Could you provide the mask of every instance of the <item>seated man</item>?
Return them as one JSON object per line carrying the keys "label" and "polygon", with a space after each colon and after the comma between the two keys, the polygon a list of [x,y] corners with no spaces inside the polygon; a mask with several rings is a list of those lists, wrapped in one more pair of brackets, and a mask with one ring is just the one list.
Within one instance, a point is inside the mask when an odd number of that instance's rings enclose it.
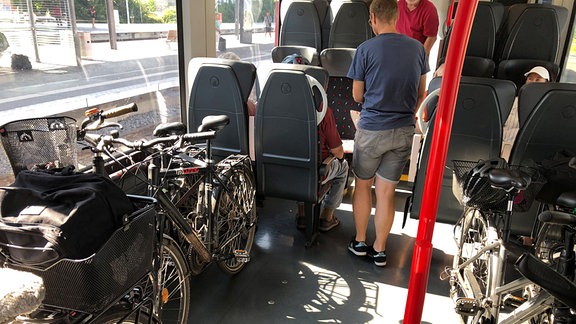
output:
{"label": "seated man", "polygon": [[[322,212],[320,213],[319,230],[325,232],[330,230],[338,226],[340,222],[334,215],[334,210],[340,205],[346,183],[349,168],[348,163],[344,158],[344,151],[332,111],[330,107],[326,107],[327,111],[319,126],[320,142],[320,146],[322,153],[322,159],[326,165],[327,172],[322,179],[323,184],[332,180],[332,184],[324,199]],[[297,54],[292,54],[283,59],[282,63],[293,64],[309,64],[305,58]],[[305,228],[304,209],[303,203],[298,203],[297,226],[300,230]]]}

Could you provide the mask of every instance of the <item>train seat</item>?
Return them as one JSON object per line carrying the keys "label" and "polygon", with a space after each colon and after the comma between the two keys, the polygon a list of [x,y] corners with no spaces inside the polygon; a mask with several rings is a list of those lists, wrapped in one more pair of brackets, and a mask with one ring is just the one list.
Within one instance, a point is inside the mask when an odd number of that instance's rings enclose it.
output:
{"label": "train seat", "polygon": [[[526,165],[530,166],[552,158],[558,153],[564,151],[576,154],[576,136],[574,136],[574,126],[576,122],[576,108],[574,104],[576,100],[576,85],[564,83],[533,83],[525,85],[519,90],[518,99],[518,112],[520,129],[513,146],[509,161],[513,165]],[[529,236],[538,213],[538,203],[533,203],[528,211],[514,214],[511,223],[511,232]]]}
{"label": "train seat", "polygon": [[310,62],[310,65],[319,66],[320,64],[318,54],[316,48],[305,46],[287,45],[282,46],[277,46],[273,48],[271,52],[272,60],[275,63],[281,63],[286,56],[293,54],[299,54]]}
{"label": "train seat", "polygon": [[497,46],[497,52],[495,61],[515,59],[529,59],[553,62],[557,61],[558,50],[560,46],[560,39],[566,24],[568,13],[567,9],[559,6],[544,4],[534,4],[515,4],[507,7]]}
{"label": "train seat", "polygon": [[[463,76],[461,80],[453,119],[453,123],[447,155],[437,215],[437,222],[455,224],[463,209],[452,193],[452,160],[459,160],[476,161],[500,156],[502,137],[502,127],[510,112],[517,88],[511,81],[488,78],[467,77]],[[416,174],[410,208],[410,218],[419,218],[425,177],[430,156],[430,148],[436,114],[435,110],[431,113],[427,133],[423,141],[418,163],[418,170]],[[431,92],[440,87],[441,78],[435,78],[430,82],[429,91]]]}
{"label": "train seat", "polygon": [[[480,57],[489,59],[493,59],[496,45],[497,35],[501,25],[504,14],[504,7],[502,4],[495,2],[487,2],[481,1],[478,4],[472,27],[470,34],[469,41],[466,53],[466,56]],[[451,29],[449,29],[445,38],[440,57],[445,58],[451,34]]]}
{"label": "train seat", "polygon": [[279,46],[290,45],[306,46],[315,48],[318,53],[322,50],[322,25],[318,11],[314,1],[295,1],[290,3],[281,25],[279,39]]}
{"label": "train seat", "polygon": [[[494,74],[495,68],[494,56],[496,45],[497,35],[501,25],[504,14],[504,5],[494,2],[485,2],[481,1],[478,4],[470,35],[463,68],[462,75],[466,76],[485,77],[490,77]],[[440,63],[444,61],[446,56],[451,33],[451,28],[447,33],[441,53]]]}
{"label": "train seat", "polygon": [[361,104],[355,102],[352,96],[352,80],[346,77],[348,70],[356,51],[354,48],[327,48],[320,53],[320,61],[323,68],[325,68],[329,75],[327,94],[329,102],[329,106],[332,108],[338,131],[343,142],[343,146],[347,154],[352,153],[353,147],[353,143],[356,130],[350,114],[350,110],[361,111]]}
{"label": "train seat", "polygon": [[326,87],[328,83],[328,74],[324,68],[318,66],[308,65],[302,65],[279,63],[261,63],[257,70],[256,85],[256,92],[259,97],[267,81],[268,77],[272,71],[277,70],[289,70],[304,71],[308,75],[312,76],[319,82]]}
{"label": "train seat", "polygon": [[364,1],[356,1],[350,0],[338,1],[336,0],[331,2],[331,7],[334,18],[332,22],[328,42],[328,48],[356,48],[360,44],[373,36],[372,29],[368,21],[370,18],[368,6]]}
{"label": "train seat", "polygon": [[306,244],[310,245],[316,239],[321,202],[330,184],[322,185],[320,173],[321,156],[317,123],[317,104],[314,93],[321,90],[312,88],[305,70],[316,69],[324,72],[328,78],[327,72],[321,68],[311,66],[282,64],[285,69],[280,66],[270,71],[258,102],[255,120],[255,141],[257,184],[259,195],[304,202],[306,221]]}
{"label": "train seat", "polygon": [[231,154],[249,154],[248,115],[246,102],[249,96],[256,77],[256,67],[251,63],[233,60],[214,58],[193,58],[189,63],[188,75],[190,99],[188,109],[188,131],[194,132],[201,123],[203,118],[208,115],[215,115],[224,114],[230,116],[230,124],[221,131],[216,139],[212,141],[214,155],[216,159],[221,159]]}

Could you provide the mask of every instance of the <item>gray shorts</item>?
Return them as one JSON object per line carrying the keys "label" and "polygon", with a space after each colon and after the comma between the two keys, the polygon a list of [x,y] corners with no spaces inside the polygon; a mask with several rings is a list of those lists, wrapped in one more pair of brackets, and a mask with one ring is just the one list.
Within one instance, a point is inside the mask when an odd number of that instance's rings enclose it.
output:
{"label": "gray shorts", "polygon": [[363,180],[368,180],[372,178],[376,175],[380,178],[389,182],[397,183],[400,179],[404,167],[410,156],[414,130],[413,126],[399,128],[382,131],[373,131],[357,129],[354,142],[353,161],[353,171],[356,177]]}

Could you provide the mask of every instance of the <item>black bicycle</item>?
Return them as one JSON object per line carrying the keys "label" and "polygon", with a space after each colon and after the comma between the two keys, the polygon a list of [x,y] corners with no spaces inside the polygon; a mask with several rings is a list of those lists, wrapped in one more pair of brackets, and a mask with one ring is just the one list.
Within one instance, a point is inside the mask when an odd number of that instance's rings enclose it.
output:
{"label": "black bicycle", "polygon": [[[180,123],[163,124],[156,127],[154,134],[156,138],[149,140],[131,141],[119,137],[117,132],[104,135],[89,132],[110,126],[105,120],[112,115],[108,113],[97,112],[87,118],[82,127],[82,136],[90,145],[93,152],[100,156],[99,161],[94,163],[94,171],[106,169],[103,156],[108,156],[112,162],[107,163],[109,167],[122,166],[120,170],[110,173],[110,177],[120,185],[128,181],[144,183],[147,187],[148,196],[156,198],[159,204],[158,212],[165,216],[164,232],[176,242],[188,260],[189,270],[194,274],[199,274],[210,262],[216,262],[223,271],[232,274],[238,273],[250,259],[250,254],[256,229],[255,185],[250,158],[245,155],[232,155],[216,163],[211,154],[211,140],[230,122],[227,116],[209,116],[205,118],[197,133],[185,133],[186,127]],[[116,149],[114,145],[123,147],[143,154],[143,159],[138,162],[131,160],[130,154]]]}

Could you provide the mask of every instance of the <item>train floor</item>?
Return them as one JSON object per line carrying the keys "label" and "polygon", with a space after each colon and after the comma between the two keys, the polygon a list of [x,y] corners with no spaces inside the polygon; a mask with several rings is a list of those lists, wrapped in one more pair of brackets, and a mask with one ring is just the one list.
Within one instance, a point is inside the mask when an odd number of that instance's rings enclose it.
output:
{"label": "train floor", "polygon": [[[395,221],[387,245],[387,266],[379,268],[368,258],[355,256],[347,250],[347,245],[354,233],[354,228],[350,194],[346,195],[342,204],[335,214],[341,221],[340,226],[326,233],[320,233],[316,245],[305,249],[305,232],[297,229],[295,221],[296,205],[295,201],[267,198],[258,210],[259,220],[251,260],[239,274],[232,276],[225,274],[213,263],[201,274],[192,278],[191,295],[190,323],[403,323],[414,244],[418,226],[418,220],[408,219],[406,226],[402,228],[404,202],[408,194],[399,192],[397,196]],[[426,295],[423,308],[422,323],[459,323],[448,295],[449,290],[448,281],[440,279],[446,267],[451,264],[454,247],[451,225],[436,223],[433,238],[433,250]],[[368,242],[374,238],[373,224],[369,226]]]}

